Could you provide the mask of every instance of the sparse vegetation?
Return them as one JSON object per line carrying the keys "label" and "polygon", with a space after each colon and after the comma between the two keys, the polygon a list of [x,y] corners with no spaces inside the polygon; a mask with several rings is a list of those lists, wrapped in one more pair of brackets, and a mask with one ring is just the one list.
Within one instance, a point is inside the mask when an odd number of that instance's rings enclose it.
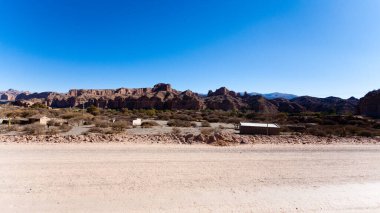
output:
{"label": "sparse vegetation", "polygon": [[167,124],[168,126],[175,127],[189,127],[191,126],[191,122],[186,120],[181,120],[176,119],[172,120],[169,120]]}
{"label": "sparse vegetation", "polygon": [[36,124],[28,124],[30,125],[26,125],[24,128],[25,133],[31,135],[43,135],[45,132],[45,127],[44,125]]}
{"label": "sparse vegetation", "polygon": [[159,126],[159,124],[157,122],[153,121],[144,121],[143,123],[142,121],[141,127],[144,128],[150,128],[155,126]]}
{"label": "sparse vegetation", "polygon": [[364,130],[360,132],[359,133],[358,135],[360,136],[367,137],[373,137],[374,136],[372,132]]}
{"label": "sparse vegetation", "polygon": [[[103,109],[91,106],[84,112],[80,109],[50,109],[37,106],[33,108],[7,107],[0,111],[0,116],[5,117],[12,118],[10,126],[15,129],[2,128],[2,132],[9,131],[20,131],[24,128],[25,120],[36,115],[45,115],[50,118],[57,118],[48,122],[47,127],[58,127],[58,132],[68,131],[72,126],[83,125],[90,125],[110,131],[119,132],[129,128],[129,124],[114,123],[111,121],[129,121],[136,118],[144,118],[168,120],[168,126],[175,127],[197,127],[195,121],[201,122],[200,127],[203,129],[211,126],[209,122],[238,123],[242,121],[257,122],[266,122],[277,123],[281,125],[281,130],[290,133],[310,134],[320,136],[338,136],[342,137],[351,136],[356,136],[371,137],[380,136],[380,122],[359,116],[349,115],[337,115],[325,113],[315,113],[311,112],[290,114],[292,113],[265,114],[249,111],[231,111],[209,110],[193,111],[195,110],[182,110],[178,111],[146,109],[134,110],[123,109],[119,110],[111,109]],[[146,121],[142,123],[142,128],[148,128],[159,125],[154,121]],[[27,130],[33,134],[39,134],[38,131],[32,131],[29,126]],[[41,134],[54,134],[46,130]],[[12,126],[19,126],[23,128],[17,128]],[[62,125],[66,121],[68,125]]]}
{"label": "sparse vegetation", "polygon": [[35,103],[30,107],[33,108],[37,108],[35,109],[42,108],[48,108],[45,104],[39,103]]}
{"label": "sparse vegetation", "polygon": [[100,113],[99,107],[98,109],[96,106],[92,105],[86,109],[87,113],[89,113],[95,116],[99,115]]}
{"label": "sparse vegetation", "polygon": [[203,128],[200,130],[201,134],[206,135],[212,135],[213,134],[215,130],[212,128]]}
{"label": "sparse vegetation", "polygon": [[111,124],[112,130],[116,132],[121,132],[125,130],[126,129],[131,128],[128,122],[124,121],[116,121],[116,122]]}
{"label": "sparse vegetation", "polygon": [[180,135],[182,131],[181,130],[181,129],[175,127],[173,128],[172,129],[172,134],[176,135]]}
{"label": "sparse vegetation", "polygon": [[47,135],[55,135],[61,132],[59,130],[57,127],[51,127],[47,129],[46,132]]}
{"label": "sparse vegetation", "polygon": [[211,127],[210,123],[207,121],[202,121],[201,124],[202,127]]}

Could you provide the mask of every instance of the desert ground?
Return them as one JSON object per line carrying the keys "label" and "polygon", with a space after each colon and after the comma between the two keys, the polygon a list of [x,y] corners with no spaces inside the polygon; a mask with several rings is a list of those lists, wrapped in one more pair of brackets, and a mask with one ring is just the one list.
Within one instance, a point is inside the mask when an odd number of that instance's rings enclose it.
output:
{"label": "desert ground", "polygon": [[198,144],[194,145],[110,143],[77,143],[73,144],[51,143],[1,143],[0,148],[0,200],[1,212],[380,212],[380,145],[343,145],[339,144],[321,145],[279,145],[261,144],[221,147]]}

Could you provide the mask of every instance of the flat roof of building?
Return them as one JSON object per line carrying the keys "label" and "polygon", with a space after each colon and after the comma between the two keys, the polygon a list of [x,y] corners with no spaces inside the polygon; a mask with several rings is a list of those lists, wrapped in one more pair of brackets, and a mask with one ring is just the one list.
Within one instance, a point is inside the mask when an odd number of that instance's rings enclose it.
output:
{"label": "flat roof of building", "polygon": [[263,127],[268,128],[266,127],[273,128],[280,128],[277,124],[271,123],[250,123],[242,122],[241,121],[240,126],[256,127]]}

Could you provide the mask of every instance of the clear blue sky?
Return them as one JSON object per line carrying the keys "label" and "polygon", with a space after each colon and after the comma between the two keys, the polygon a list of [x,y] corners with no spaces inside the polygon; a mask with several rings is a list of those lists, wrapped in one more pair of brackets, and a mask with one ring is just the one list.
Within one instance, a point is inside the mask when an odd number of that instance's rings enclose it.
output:
{"label": "clear blue sky", "polygon": [[179,90],[191,89],[197,92],[206,93],[208,89],[215,89],[221,86],[225,86],[236,91],[261,92],[286,92],[301,95],[311,95],[320,97],[335,96],[347,98],[351,96],[361,97],[368,91],[380,88],[380,0],[264,0],[260,1],[248,0],[218,1],[197,0],[185,1],[163,0],[122,1],[112,0],[40,0],[36,1],[18,0],[0,0],[0,90],[11,88],[34,91],[54,91],[65,92],[71,88],[97,88],[148,87],[159,82],[170,83]]}

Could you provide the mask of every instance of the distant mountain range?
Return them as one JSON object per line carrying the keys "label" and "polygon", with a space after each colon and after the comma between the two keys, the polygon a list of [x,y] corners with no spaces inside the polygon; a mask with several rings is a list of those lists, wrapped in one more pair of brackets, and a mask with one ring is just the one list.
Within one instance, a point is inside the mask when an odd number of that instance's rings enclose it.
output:
{"label": "distant mountain range", "polygon": [[[290,100],[299,96],[296,96],[298,95],[283,93],[276,92],[272,93],[262,93],[252,92],[247,94],[251,96],[259,95],[269,100],[275,99],[277,98],[281,98],[285,99]],[[207,94],[200,93],[199,95],[203,97],[207,97]],[[245,93],[246,92],[238,92],[237,94],[241,95],[242,97]]]}
{"label": "distant mountain range", "polygon": [[[267,94],[253,92],[252,93],[248,93],[248,95],[258,95],[262,96],[267,99],[270,100],[274,99],[281,98],[285,99],[290,100],[299,96],[296,96],[298,95],[283,93],[276,92],[272,93],[265,93]],[[244,95],[244,92],[240,92],[239,94]]]}
{"label": "distant mountain range", "polygon": [[[35,103],[41,103],[54,108],[85,107],[93,105],[101,108],[116,109],[126,108],[131,109],[147,109],[170,110],[200,110],[204,109],[217,110],[246,110],[261,113],[273,113],[282,112],[289,113],[312,112],[321,112],[341,114],[355,114],[363,112],[366,115],[376,115],[380,113],[375,110],[380,108],[380,103],[379,99],[370,98],[362,99],[366,102],[361,102],[355,98],[344,99],[336,97],[319,98],[308,96],[297,96],[292,94],[280,93],[271,93],[267,94],[235,92],[222,87],[214,91],[209,91],[207,95],[195,93],[190,90],[180,91],[173,89],[170,84],[159,83],[150,88],[130,88],[108,89],[73,89],[64,94],[62,93],[51,92],[33,93],[24,92],[19,94],[15,97],[15,104],[21,106],[29,106]],[[376,96],[380,96],[379,93],[370,93]]]}

